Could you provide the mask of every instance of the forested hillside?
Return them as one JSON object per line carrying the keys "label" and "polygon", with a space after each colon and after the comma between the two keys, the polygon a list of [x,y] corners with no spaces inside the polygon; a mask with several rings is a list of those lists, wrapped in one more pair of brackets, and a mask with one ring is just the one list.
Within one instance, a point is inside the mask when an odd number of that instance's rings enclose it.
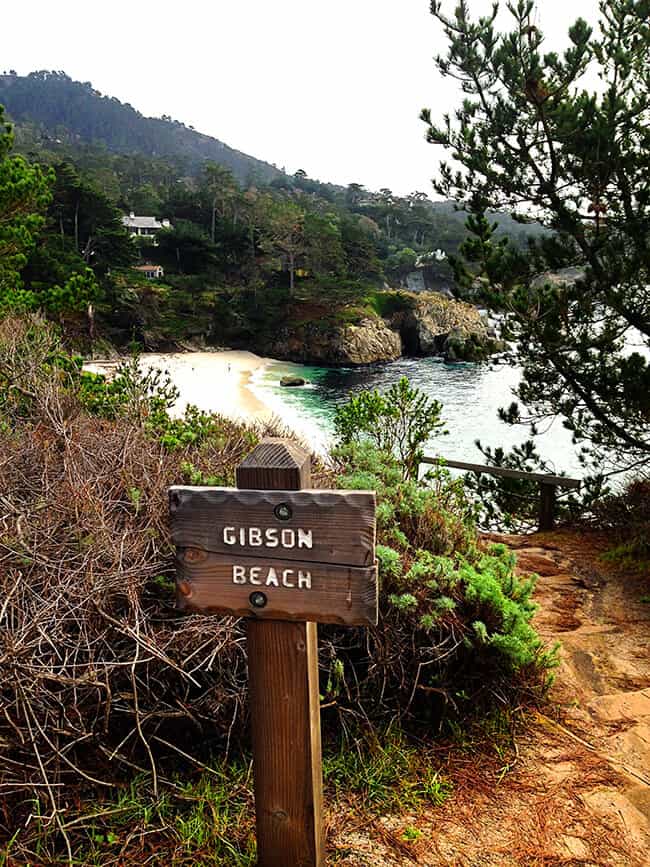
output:
{"label": "forested hillside", "polygon": [[178,167],[189,173],[194,172],[205,160],[214,160],[230,169],[240,182],[267,182],[283,174],[270,164],[237,151],[217,139],[203,134],[170,117],[154,118],[145,117],[130,105],[100,93],[88,82],[75,82],[62,71],[35,71],[24,77],[10,74],[0,76],[0,102],[15,121],[34,123],[49,138],[67,144],[90,143],[99,144],[116,153],[131,154],[135,153],[154,158],[173,158]]}
{"label": "forested hillside", "polygon": [[[391,358],[400,352],[397,339],[385,330],[383,319],[404,313],[404,298],[386,297],[386,291],[455,289],[454,260],[467,237],[466,214],[447,201],[434,202],[421,190],[402,197],[385,188],[372,192],[356,182],[344,187],[311,179],[303,169],[290,176],[168,118],[151,119],[60,72],[36,72],[26,76],[0,75],[0,100],[12,125],[13,149],[49,176],[49,203],[42,211],[43,221],[21,269],[21,303],[70,324],[72,331],[94,340],[102,335],[119,345],[134,339],[153,349],[196,338],[282,353],[274,338],[281,332],[283,346],[300,327],[299,344],[289,357],[328,359],[330,342],[350,342],[340,330],[370,322],[371,337],[381,348],[359,359]],[[171,225],[156,238],[130,239],[121,222],[127,213],[168,219]],[[505,214],[493,214],[497,236],[514,241],[513,249],[522,247],[534,226],[521,225]],[[149,281],[135,267],[144,263],[162,266],[165,279]],[[461,310],[457,317],[444,316],[452,329],[466,318]],[[308,347],[322,345],[316,356]]]}
{"label": "forested hillside", "polygon": [[[90,175],[114,198],[127,195],[138,183],[167,184],[176,179],[200,176],[206,161],[213,161],[229,169],[241,186],[273,184],[284,189],[294,183],[284,172],[264,161],[237,151],[215,138],[203,134],[170,117],[148,118],[131,106],[97,91],[90,82],[80,83],[59,71],[35,71],[26,76],[0,74],[0,103],[15,126],[17,151],[71,160]],[[464,214],[455,210],[453,202],[430,202],[437,219],[440,245],[457,245],[463,235]],[[349,193],[337,185],[309,180],[302,176],[302,189],[330,200],[336,199],[354,205],[364,198],[362,186],[351,184]],[[540,227],[522,227],[507,214],[493,214],[501,233],[521,241],[531,232],[536,233]],[[418,193],[417,203],[427,202],[426,194]],[[391,191],[382,189],[383,199],[392,197]],[[413,243],[417,244],[419,232],[415,232]],[[119,157],[128,154],[132,159]]]}

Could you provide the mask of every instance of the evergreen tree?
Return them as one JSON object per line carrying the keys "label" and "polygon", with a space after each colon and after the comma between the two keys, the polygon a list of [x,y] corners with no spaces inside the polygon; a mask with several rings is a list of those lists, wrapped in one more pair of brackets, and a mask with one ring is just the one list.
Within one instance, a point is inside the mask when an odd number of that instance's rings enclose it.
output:
{"label": "evergreen tree", "polygon": [[507,236],[496,237],[498,223],[489,219],[482,203],[473,201],[465,225],[468,234],[459,247],[458,255],[448,257],[459,292],[475,297],[482,296],[496,306],[501,306],[502,300],[499,294],[490,289],[496,286],[501,294],[504,289],[509,290],[519,281],[527,276],[529,269],[528,260],[524,253],[514,246]]}
{"label": "evergreen tree", "polygon": [[36,237],[44,222],[44,212],[50,200],[50,187],[51,177],[37,165],[28,164],[23,157],[11,154],[13,139],[11,126],[4,121],[4,110],[0,105],[0,311],[15,306],[33,306],[34,300],[30,293],[24,291],[20,273],[36,243]]}
{"label": "evergreen tree", "polygon": [[221,165],[211,162],[207,162],[204,170],[206,185],[211,198],[211,240],[214,245],[216,238],[216,225],[217,215],[223,222],[231,211],[232,217],[232,204],[239,190],[234,177],[230,171]]}
{"label": "evergreen tree", "polygon": [[[520,0],[507,5],[514,23],[510,32],[498,33],[495,26],[500,4],[494,3],[491,15],[472,20],[467,0],[460,0],[453,17],[444,16],[439,0],[432,0],[432,14],[443,24],[449,44],[448,54],[436,60],[441,74],[460,79],[464,94],[462,105],[436,125],[427,109],[421,114],[428,127],[428,140],[447,149],[456,165],[442,162],[435,190],[466,205],[477,198],[492,208],[518,209],[523,219],[536,217],[557,233],[582,270],[581,280],[525,280],[513,289],[504,288],[502,303],[508,310],[525,376],[517,394],[532,411],[528,419],[535,426],[558,415],[595,458],[612,460],[618,469],[650,466],[650,170],[650,0],[604,0],[600,4],[600,33],[596,33],[581,19],[569,29],[569,46],[562,55],[545,50],[534,1]],[[596,69],[602,84],[591,93],[584,90],[584,73]],[[505,414],[511,421],[522,420],[518,406]]]}

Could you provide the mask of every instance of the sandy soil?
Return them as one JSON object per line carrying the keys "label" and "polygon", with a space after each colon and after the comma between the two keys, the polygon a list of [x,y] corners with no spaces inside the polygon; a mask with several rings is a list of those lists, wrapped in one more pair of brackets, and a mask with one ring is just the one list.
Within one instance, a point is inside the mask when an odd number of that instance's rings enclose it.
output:
{"label": "sandy soil", "polygon": [[[270,421],[273,413],[250,388],[251,380],[254,373],[265,365],[267,361],[251,352],[229,350],[218,352],[167,353],[163,354],[145,353],[141,355],[141,366],[151,368],[157,368],[167,371],[181,395],[172,413],[181,415],[188,404],[194,404],[203,410],[217,412],[233,418],[252,421]],[[97,372],[110,372],[117,364],[96,362],[85,365],[86,369]],[[206,389],[206,382],[210,382],[210,387]]]}
{"label": "sandy soil", "polygon": [[[501,762],[480,762],[476,756],[464,757],[451,772],[457,789],[442,808],[420,816],[371,818],[356,827],[343,823],[333,836],[336,848],[345,855],[335,863],[352,867],[390,867],[411,864],[439,867],[638,867],[650,866],[650,605],[642,601],[650,591],[650,575],[630,573],[606,565],[599,557],[605,544],[602,538],[559,533],[505,538],[518,552],[520,570],[541,574],[536,594],[540,607],[535,624],[547,641],[562,641],[561,662],[549,705],[536,714],[518,741],[516,755]],[[406,843],[402,834],[407,825],[418,827],[423,834],[415,843]]]}

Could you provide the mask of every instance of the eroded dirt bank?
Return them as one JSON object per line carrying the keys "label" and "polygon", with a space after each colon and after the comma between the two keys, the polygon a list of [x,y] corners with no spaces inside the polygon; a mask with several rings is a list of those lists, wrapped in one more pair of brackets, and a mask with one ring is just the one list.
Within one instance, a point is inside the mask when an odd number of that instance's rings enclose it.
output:
{"label": "eroded dirt bank", "polygon": [[[516,754],[501,769],[473,767],[471,757],[454,769],[456,792],[441,809],[419,816],[380,819],[360,828],[343,827],[335,838],[336,845],[347,854],[338,863],[351,867],[414,864],[430,867],[592,867],[647,867],[650,863],[650,605],[642,601],[650,591],[650,575],[609,565],[599,557],[607,543],[598,536],[559,532],[526,537],[498,537],[517,550],[520,571],[538,573],[536,626],[547,642],[561,641],[561,662],[547,707],[535,715],[517,743]],[[416,842],[406,843],[402,835],[406,824],[423,832]]]}

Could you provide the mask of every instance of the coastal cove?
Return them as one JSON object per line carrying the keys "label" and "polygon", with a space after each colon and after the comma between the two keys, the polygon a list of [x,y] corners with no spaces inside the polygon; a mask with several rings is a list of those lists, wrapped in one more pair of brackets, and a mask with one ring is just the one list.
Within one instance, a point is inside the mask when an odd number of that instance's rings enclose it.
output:
{"label": "coastal cove", "polygon": [[[504,364],[445,363],[439,358],[401,358],[393,362],[351,367],[322,367],[260,357],[252,352],[227,350],[218,352],[144,353],[140,358],[142,367],[166,370],[181,394],[172,414],[181,415],[188,404],[235,418],[256,422],[275,422],[296,434],[314,451],[324,453],[332,443],[334,434],[333,419],[336,407],[363,389],[386,389],[404,375],[428,396],[442,402],[447,434],[441,434],[430,443],[429,452],[452,459],[482,462],[482,457],[474,442],[479,438],[484,445],[503,445],[506,449],[527,439],[527,428],[506,426],[497,416],[498,408],[509,404],[520,376],[518,369]],[[553,462],[555,471],[581,476],[581,469],[569,433],[557,421],[537,438],[538,450],[543,457]],[[294,388],[281,387],[280,382],[286,375],[306,379],[307,386]],[[115,366],[95,362],[85,366],[100,373]]]}

